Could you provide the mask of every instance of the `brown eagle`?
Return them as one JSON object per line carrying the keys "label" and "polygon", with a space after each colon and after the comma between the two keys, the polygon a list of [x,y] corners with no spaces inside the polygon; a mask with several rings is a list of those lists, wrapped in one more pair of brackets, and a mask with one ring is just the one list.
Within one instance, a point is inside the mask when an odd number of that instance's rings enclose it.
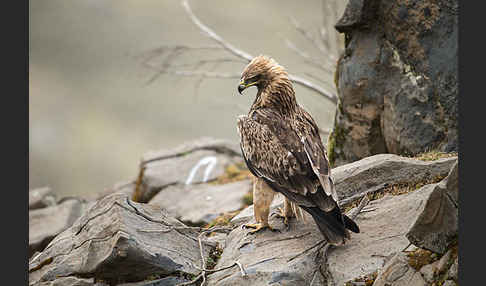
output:
{"label": "brown eagle", "polygon": [[[286,70],[274,60],[266,56],[258,56],[251,60],[242,73],[238,89],[238,93],[251,86],[257,86],[257,94],[248,114],[239,116],[237,123],[242,153],[248,168],[257,179],[256,184],[267,184],[273,191],[283,194],[287,200],[301,208],[312,216],[320,231],[328,242],[335,245],[344,244],[345,238],[350,239],[348,229],[358,234],[359,228],[355,222],[342,213],[338,205],[338,199],[331,176],[331,172],[326,153],[319,134],[317,125],[311,116],[297,103],[294,90]],[[258,223],[257,212],[267,214],[271,202],[259,203],[258,197],[254,197],[255,214]],[[253,225],[249,224],[245,226],[260,229],[269,226],[266,220]],[[284,211],[282,216],[286,217],[289,213]]]}

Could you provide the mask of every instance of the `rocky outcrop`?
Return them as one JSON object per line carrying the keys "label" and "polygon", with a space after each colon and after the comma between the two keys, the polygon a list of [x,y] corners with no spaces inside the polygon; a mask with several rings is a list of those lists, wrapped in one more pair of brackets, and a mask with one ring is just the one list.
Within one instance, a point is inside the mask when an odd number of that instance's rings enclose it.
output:
{"label": "rocky outcrop", "polygon": [[386,188],[392,185],[405,183],[413,186],[420,182],[437,181],[447,176],[451,168],[457,161],[457,157],[444,158],[433,161],[423,161],[411,158],[403,157],[392,154],[380,154],[365,158],[361,160],[332,169],[332,175],[337,191],[341,200],[352,198],[358,196],[364,192],[371,192]]}
{"label": "rocky outcrop", "polygon": [[[29,263],[29,284],[36,284],[43,282],[55,281],[60,277],[75,277],[94,278],[114,284],[124,281],[128,282],[144,280],[151,275],[173,276],[182,277],[198,274],[196,267],[201,267],[201,258],[197,238],[198,232],[187,227],[179,221],[170,217],[161,209],[154,206],[132,202],[125,194],[114,194],[105,197],[94,205],[71,227],[57,236],[40,254],[33,257]],[[208,255],[211,246],[204,242],[204,255]]]}
{"label": "rocky outcrop", "polygon": [[[426,161],[389,154],[371,156],[333,169],[332,174],[342,209],[349,213],[354,211],[359,200],[367,195],[371,200],[355,219],[361,231],[340,247],[327,247],[312,218],[304,212],[304,219],[291,218],[287,227],[275,213],[277,208],[283,206],[283,197],[278,194],[271,208],[270,224],[276,231],[264,230],[253,234],[241,225],[254,222],[253,206],[246,207],[228,222],[235,211],[243,207],[242,197],[251,189],[251,182],[245,174],[235,182],[220,179],[186,185],[182,179],[165,187],[146,203],[132,201],[134,183],[120,184],[114,193],[104,194],[98,199],[87,203],[83,200],[63,199],[53,206],[30,210],[30,214],[46,213],[29,229],[32,233],[48,229],[47,224],[54,226],[54,218],[63,221],[63,227],[55,231],[46,247],[39,247],[29,262],[29,284],[50,286],[77,285],[109,285],[138,286],[175,285],[193,280],[197,286],[204,278],[207,285],[372,285],[406,285],[410,281],[419,285],[443,283],[456,284],[458,275],[457,230],[451,222],[457,214],[458,182],[457,157]],[[217,216],[232,213],[216,224],[212,229],[188,226],[180,220],[199,225],[206,224]],[[238,164],[239,156],[235,153],[228,157]],[[161,172],[157,175],[162,180],[167,173]],[[183,156],[201,151],[197,148]],[[63,214],[60,207],[70,210]],[[74,217],[72,209],[79,209]],[[203,266],[208,270],[203,273]]]}
{"label": "rocky outcrop", "polygon": [[458,151],[458,67],[457,63],[458,47],[458,0],[440,1],[425,0],[417,1],[408,1],[350,0],[342,17],[335,26],[338,31],[345,34],[345,50],[338,62],[336,73],[336,86],[339,98],[335,118],[333,130],[328,140],[329,158],[337,166],[379,153],[415,154],[434,149],[447,152]]}
{"label": "rocky outcrop", "polygon": [[164,209],[172,216],[190,225],[202,225],[207,224],[222,214],[235,211],[241,209],[244,205],[243,196],[253,189],[251,180],[242,180],[237,182],[219,185],[206,184],[190,185],[174,185],[166,188],[155,196],[149,203],[150,204],[159,206]]}

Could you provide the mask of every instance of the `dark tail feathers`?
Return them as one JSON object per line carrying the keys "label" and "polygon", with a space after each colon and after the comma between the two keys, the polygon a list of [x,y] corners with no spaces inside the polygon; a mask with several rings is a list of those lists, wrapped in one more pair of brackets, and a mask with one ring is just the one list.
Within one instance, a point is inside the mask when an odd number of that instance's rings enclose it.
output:
{"label": "dark tail feathers", "polygon": [[316,223],[320,231],[328,242],[332,244],[339,245],[344,244],[344,238],[350,238],[349,234],[347,230],[350,230],[355,233],[359,233],[359,228],[356,223],[344,214],[343,215],[338,207],[329,212],[325,212],[317,207],[310,207],[300,206],[311,215]]}

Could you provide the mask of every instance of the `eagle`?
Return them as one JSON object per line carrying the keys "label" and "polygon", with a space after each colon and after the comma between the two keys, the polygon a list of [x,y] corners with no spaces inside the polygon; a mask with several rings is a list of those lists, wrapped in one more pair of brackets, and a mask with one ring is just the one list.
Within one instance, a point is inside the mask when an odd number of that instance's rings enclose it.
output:
{"label": "eagle", "polygon": [[338,205],[338,197],[331,176],[331,171],[326,152],[320,137],[317,124],[308,112],[301,106],[297,102],[293,87],[286,70],[270,57],[261,55],[252,59],[243,70],[238,88],[240,95],[247,88],[251,86],[257,86],[256,97],[247,115],[240,115],[237,119],[237,128],[240,138],[240,145],[243,157],[249,170],[256,178],[254,186],[254,213],[257,223],[244,225],[259,230],[265,228],[271,228],[268,224],[268,213],[273,196],[265,189],[270,189],[274,192],[282,194],[285,198],[284,210],[280,210],[282,216],[286,218],[292,213],[287,205],[295,205],[311,215],[320,231],[329,244],[342,245],[350,236],[349,230],[355,233],[359,233],[359,228],[354,221],[342,213]]}

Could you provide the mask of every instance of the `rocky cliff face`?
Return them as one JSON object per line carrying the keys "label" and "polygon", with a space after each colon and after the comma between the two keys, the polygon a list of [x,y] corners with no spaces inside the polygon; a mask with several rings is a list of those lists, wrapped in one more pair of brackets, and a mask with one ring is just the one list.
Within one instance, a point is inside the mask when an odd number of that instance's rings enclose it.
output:
{"label": "rocky cliff face", "polygon": [[458,1],[423,0],[419,1],[397,0],[384,1],[376,0],[350,0],[342,17],[335,26],[338,31],[345,34],[345,51],[339,59],[335,77],[339,100],[333,130],[328,141],[329,156],[336,166],[379,153],[416,154],[429,150],[437,150],[447,152],[458,151],[458,54]]}
{"label": "rocky cliff face", "polygon": [[[164,151],[162,156],[150,157],[153,170],[143,174],[140,184],[146,184],[137,198],[142,202],[134,201],[135,185],[126,184],[92,199],[39,199],[49,197],[49,189],[31,190],[29,243],[32,253],[29,263],[29,285],[100,285],[148,286],[165,285],[209,285],[405,285],[412,280],[417,285],[428,285],[435,282],[453,286],[457,281],[458,258],[457,253],[458,179],[457,156],[446,156],[426,161],[389,154],[374,155],[333,169],[333,176],[342,209],[350,215],[354,214],[362,232],[353,235],[343,247],[327,247],[311,216],[305,215],[303,219],[292,218],[287,227],[273,212],[282,205],[283,198],[278,196],[272,206],[270,224],[279,231],[266,230],[253,234],[240,225],[253,221],[253,206],[247,206],[247,194],[251,185],[247,170],[229,168],[241,160],[237,151],[229,152],[228,142],[204,139],[188,143],[184,148]],[[217,157],[219,166],[201,165],[206,156]],[[194,179],[203,176],[202,180],[186,183],[191,175]],[[173,162],[194,162],[178,166]],[[36,201],[50,201],[42,205]],[[194,171],[195,166],[200,166],[200,170]]]}

